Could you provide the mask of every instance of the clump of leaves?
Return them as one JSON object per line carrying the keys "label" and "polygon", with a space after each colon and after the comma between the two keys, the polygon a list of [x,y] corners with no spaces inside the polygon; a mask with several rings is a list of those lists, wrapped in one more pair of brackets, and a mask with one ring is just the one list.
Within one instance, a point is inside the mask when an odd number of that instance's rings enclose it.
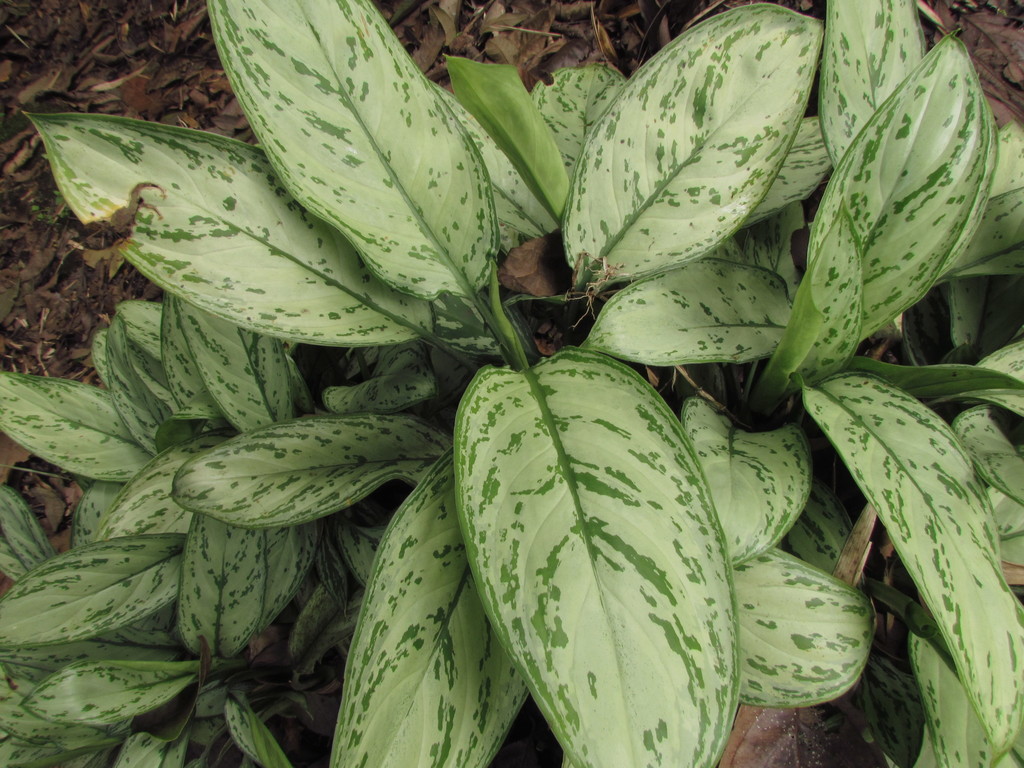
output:
{"label": "clump of leaves", "polygon": [[[2,568],[17,580],[0,604],[0,755],[8,766],[290,765],[330,753],[331,766],[488,765],[530,695],[574,766],[733,766],[769,721],[823,733],[819,714],[757,719],[750,706],[788,710],[831,702],[844,736],[870,729],[867,764],[903,766],[1024,765],[1021,607],[1002,572],[1024,530],[1024,342],[1017,290],[1024,270],[1024,135],[1016,125],[997,131],[964,47],[951,37],[926,53],[912,2],[830,3],[826,25],[770,4],[737,7],[685,32],[627,81],[606,66],[563,71],[528,95],[510,69],[451,60],[456,99],[422,76],[368,0],[213,1],[209,6],[222,58],[262,146],[154,124],[85,114],[36,116],[62,193],[83,222],[109,220],[129,205],[135,220],[119,248],[168,295],[162,305],[126,303],[93,349],[105,387],[0,374],[0,427],[35,452],[81,477],[88,490],[74,518],[73,549],[55,557],[20,499],[4,494]],[[827,176],[802,268],[792,252],[808,199]],[[282,747],[269,726],[298,719],[324,743]],[[805,117],[820,61],[818,114]],[[502,275],[498,263],[526,242]]]}

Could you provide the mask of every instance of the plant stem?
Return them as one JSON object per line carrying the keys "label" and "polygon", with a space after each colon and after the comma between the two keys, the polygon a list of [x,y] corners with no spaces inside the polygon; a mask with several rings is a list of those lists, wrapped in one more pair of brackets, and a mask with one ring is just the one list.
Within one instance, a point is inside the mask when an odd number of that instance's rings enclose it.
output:
{"label": "plant stem", "polygon": [[490,308],[494,323],[494,328],[503,347],[506,351],[506,361],[517,370],[525,370],[530,367],[529,363],[516,331],[505,312],[500,295],[500,288],[497,273],[497,265],[495,264],[491,271],[490,280]]}

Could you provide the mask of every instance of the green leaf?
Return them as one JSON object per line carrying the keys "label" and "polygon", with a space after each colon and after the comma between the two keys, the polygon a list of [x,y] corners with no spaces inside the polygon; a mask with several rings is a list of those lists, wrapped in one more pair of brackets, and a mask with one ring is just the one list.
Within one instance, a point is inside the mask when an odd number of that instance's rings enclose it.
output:
{"label": "green leaf", "polygon": [[416,480],[448,446],[446,438],[427,423],[405,414],[376,414],[370,415],[318,416],[276,424],[238,436],[185,463],[175,478],[173,498],[188,510],[210,515],[226,523],[248,527],[274,527],[308,522],[354,504],[385,482],[395,479]]}
{"label": "green leaf", "polygon": [[924,56],[925,44],[914,0],[861,0],[857,2],[836,2],[827,4],[820,91],[820,112],[824,137],[833,161],[837,164],[860,131],[886,99],[908,77]]}
{"label": "green leaf", "polygon": [[580,67],[564,67],[553,72],[550,85],[539,80],[531,92],[533,102],[551,131],[567,171],[572,174],[588,134],[601,116],[606,112],[622,90],[626,80],[620,72],[605,64],[591,64]]}
{"label": "green leaf", "polygon": [[605,267],[613,268],[612,278],[637,278],[702,256],[732,234],[763,199],[781,166],[800,124],[815,69],[821,31],[819,22],[766,3],[725,12],[684,32],[636,72],[588,137],[571,183],[564,229],[566,256],[571,267],[579,265],[578,286],[607,275]]}
{"label": "green leaf", "polygon": [[810,493],[805,508],[785,537],[785,548],[801,559],[829,574],[834,571],[849,535],[852,531],[852,524],[842,504],[831,490],[817,479],[811,483]]}
{"label": "green leaf", "polygon": [[75,508],[72,517],[71,547],[75,548],[98,539],[97,533],[101,524],[101,521],[122,488],[124,484],[100,481],[83,482],[83,494]]}
{"label": "green leaf", "polygon": [[26,699],[25,706],[42,716],[59,723],[114,724],[151,710],[169,700],[193,681],[199,670],[199,661],[102,661],[74,663],[55,673],[38,685]]}
{"label": "green leaf", "polygon": [[429,755],[433,765],[488,766],[525,699],[526,688],[488,623],[470,573],[455,507],[453,470],[450,454],[440,459],[396,512],[380,545],[348,656],[341,708],[334,740],[331,768],[371,765],[380,767],[417,765]]}
{"label": "green leaf", "polygon": [[0,740],[0,763],[11,768],[47,768],[51,766],[69,766],[68,761],[82,755],[97,754],[109,754],[105,748],[121,743],[122,739],[114,737],[105,737],[101,735],[93,739],[89,745],[81,748],[66,750],[52,744],[44,746],[36,745],[13,739]]}
{"label": "green leaf", "polygon": [[1006,436],[998,418],[997,412],[989,406],[980,406],[963,411],[954,420],[952,426],[974,463],[978,473],[987,483],[1019,503],[1024,504],[1024,455]]}
{"label": "green leaf", "polygon": [[20,494],[8,485],[0,485],[0,572],[16,580],[33,567],[53,557],[56,553],[40,524]]}
{"label": "green leaf", "polygon": [[87,640],[37,647],[0,648],[0,661],[8,670],[15,665],[18,674],[12,675],[18,682],[27,681],[34,685],[49,675],[74,662],[110,660],[131,661],[172,661],[181,655],[181,645],[175,640],[169,645],[160,644],[161,638],[153,636],[148,645],[111,634]]}
{"label": "green leaf", "polygon": [[1024,308],[1019,299],[1024,287],[1024,275],[957,278],[946,285],[951,318],[950,336],[954,345],[981,357],[998,350],[1013,339],[1024,325]]}
{"label": "green leaf", "polygon": [[856,701],[867,719],[872,735],[892,761],[900,768],[915,768],[915,762],[921,750],[925,724],[925,718],[919,690],[914,676],[900,669],[883,654],[875,653],[870,656],[863,677]]}
{"label": "green leaf", "polygon": [[259,0],[217,0],[208,5],[218,49],[239,100],[283,181],[304,206],[342,231],[356,244],[371,271],[398,289],[428,300],[448,291],[470,297],[484,286],[498,242],[498,229],[488,180],[475,145],[434,87],[418,69],[371,0]]}
{"label": "green leaf", "polygon": [[477,63],[465,58],[449,56],[446,61],[454,92],[461,104],[472,114],[510,160],[528,187],[557,221],[561,220],[568,191],[569,180],[552,132],[526,90],[515,66]]}
{"label": "green leaf", "polygon": [[325,408],[334,413],[391,413],[400,411],[436,396],[437,392],[436,380],[429,360],[428,351],[422,344],[412,343],[405,345],[397,345],[382,350],[372,376],[362,383],[350,386],[339,386],[326,388],[321,395]]}
{"label": "green leaf", "polygon": [[791,203],[804,200],[819,187],[832,168],[832,162],[825,145],[819,120],[816,116],[801,120],[795,139],[789,149],[782,167],[767,193],[745,222],[745,227],[775,215]]}
{"label": "green leaf", "polygon": [[273,578],[268,579],[263,597],[263,610],[259,625],[261,630],[278,617],[295,595],[312,566],[317,545],[318,529],[316,524],[306,524],[274,529],[265,531],[266,543],[263,550],[265,559],[264,570],[269,574],[273,574]]}
{"label": "green leaf", "polygon": [[798,270],[794,262],[794,236],[806,227],[806,223],[802,204],[798,202],[789,204],[773,215],[741,230],[736,237],[735,260],[772,271],[784,279],[790,297],[794,296],[803,275],[803,270]]}
{"label": "green leaf", "polygon": [[1018,381],[1008,374],[984,366],[953,365],[909,366],[888,364],[865,357],[856,357],[849,363],[849,369],[869,373],[883,379],[918,399],[966,395],[976,390],[995,389],[1024,389],[1024,381]]}
{"label": "green leaf", "polygon": [[995,755],[986,737],[986,732],[979,721],[970,700],[954,670],[950,669],[940,654],[925,640],[912,635],[909,639],[910,657],[917,678],[926,717],[926,735],[935,756],[938,765],[962,768],[989,768]]}
{"label": "green leaf", "polygon": [[187,734],[173,741],[162,740],[145,733],[135,733],[126,739],[112,768],[183,768],[189,741]]}
{"label": "green leaf", "polygon": [[35,115],[34,120],[43,137],[61,193],[84,222],[106,219],[127,203],[134,183],[159,183],[162,190],[145,190],[145,198],[159,210],[140,209],[132,237],[121,251],[148,279],[203,309],[257,332],[313,343],[361,346],[410,340],[430,326],[429,307],[394,293],[370,278],[351,245],[332,230],[302,212],[282,188],[261,149],[212,134],[99,115]]}
{"label": "green leaf", "polygon": [[227,726],[233,740],[246,756],[265,768],[293,768],[291,763],[271,732],[250,705],[243,693],[235,691],[226,699],[224,713]]}
{"label": "green leaf", "polygon": [[132,437],[119,418],[109,392],[69,380],[0,371],[0,429],[33,453],[72,472],[96,479],[123,482],[131,478],[151,457]]}
{"label": "green leaf", "polygon": [[723,749],[736,701],[736,628],[726,547],[701,471],[677,420],[655,391],[627,367],[598,354],[570,348],[524,371],[486,368],[478,373],[460,405],[456,425],[456,494],[468,557],[484,606],[503,645],[518,666],[543,714],[574,763],[591,766],[712,765]]}
{"label": "green leaf", "polygon": [[779,276],[767,270],[717,258],[705,258],[637,282],[616,293],[602,309],[585,343],[586,347],[603,351],[621,358],[650,365],[677,365],[704,362],[747,362],[769,356],[781,338],[790,314],[790,305],[785,284]]}
{"label": "green leaf", "polygon": [[0,599],[0,644],[17,647],[63,643],[94,637],[126,625],[155,612],[176,599],[181,552],[184,536],[166,534],[159,535],[128,537],[85,545],[48,560],[30,571]]}
{"label": "green leaf", "polygon": [[750,559],[778,543],[804,509],[811,488],[811,461],[809,444],[802,430],[793,424],[775,430],[753,433],[740,429],[703,399],[692,397],[685,402],[682,413],[682,424],[687,436],[694,447],[713,499],[718,518],[724,531],[732,563],[736,565]]}
{"label": "green leaf", "polygon": [[239,431],[247,431],[295,416],[292,380],[284,344],[281,340],[258,334],[204,312],[179,300],[176,304],[177,319],[183,329],[197,371],[205,387],[221,412]]}
{"label": "green leaf", "polygon": [[[933,49],[869,121],[838,165],[817,213],[817,220],[827,222],[844,210],[850,215],[854,235],[862,245],[864,293],[860,336],[865,338],[921,299],[952,261],[956,259],[969,242],[984,209],[990,178],[995,125],[968,53],[960,41],[949,36]],[[809,248],[808,263],[816,260],[821,247],[816,226]],[[957,195],[947,194],[948,189],[959,190]]]}
{"label": "green leaf", "polygon": [[935,619],[971,699],[997,752],[1005,751],[1021,727],[1024,716],[1024,635],[1017,617],[1018,603],[1004,581],[996,552],[997,538],[991,508],[966,454],[949,427],[938,416],[910,396],[869,375],[849,373],[832,377],[815,388],[804,389],[804,405],[830,440],[881,519],[896,550]]}
{"label": "green leaf", "polygon": [[341,519],[335,530],[338,544],[345,563],[357,581],[364,585],[368,583],[376,556],[376,552],[385,529],[383,526],[363,526]]}
{"label": "green leaf", "polygon": [[857,682],[868,659],[874,630],[873,612],[867,598],[859,591],[820,570],[778,550],[770,550],[735,568],[734,574],[740,634],[740,701],[749,705],[784,708],[810,706],[838,698]]}
{"label": "green leaf", "polygon": [[99,540],[143,534],[168,533],[188,533],[192,514],[174,501],[171,493],[174,476],[184,463],[223,442],[228,436],[224,433],[207,433],[161,452],[135,474],[129,483],[124,485],[102,516],[93,538]]}
{"label": "green leaf", "polygon": [[991,194],[981,221],[971,243],[946,275],[960,277],[979,275],[999,275],[1024,272],[1024,201],[1024,126],[1012,120],[999,131],[998,152],[991,188]]}

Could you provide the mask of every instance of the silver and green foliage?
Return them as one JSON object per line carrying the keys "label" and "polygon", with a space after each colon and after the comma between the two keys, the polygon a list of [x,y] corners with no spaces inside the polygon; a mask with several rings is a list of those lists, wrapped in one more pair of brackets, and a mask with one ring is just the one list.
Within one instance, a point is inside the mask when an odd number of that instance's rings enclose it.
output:
{"label": "silver and green foliage", "polygon": [[[94,115],[35,115],[62,194],[84,222],[108,219],[140,191],[145,200],[120,251],[166,293],[162,303],[126,302],[92,348],[103,386],[0,373],[0,429],[83,484],[69,551],[57,554],[24,501],[0,488],[0,569],[15,582],[0,601],[0,764],[21,768],[52,766],[206,768],[222,759],[276,768],[327,760],[333,768],[490,765],[529,696],[575,768],[715,767],[727,746],[738,704],[794,709],[837,701],[860,710],[875,745],[898,768],[1024,766],[1024,610],[1004,574],[1024,563],[1024,321],[1020,308],[1024,132],[995,126],[963,44],[951,37],[926,51],[912,0],[829,1],[826,23],[764,3],[718,13],[681,34],[628,79],[603,64],[561,71],[528,93],[513,70],[452,59],[454,97],[423,77],[369,0],[210,0],[220,55],[260,142],[257,148],[202,132]],[[563,283],[541,301],[500,286],[497,269],[510,248],[559,229]],[[280,740],[282,719],[297,719],[333,741],[315,756]],[[801,201],[821,190],[813,221]],[[793,246],[809,230],[805,263]],[[819,104],[807,103],[820,67]]]}

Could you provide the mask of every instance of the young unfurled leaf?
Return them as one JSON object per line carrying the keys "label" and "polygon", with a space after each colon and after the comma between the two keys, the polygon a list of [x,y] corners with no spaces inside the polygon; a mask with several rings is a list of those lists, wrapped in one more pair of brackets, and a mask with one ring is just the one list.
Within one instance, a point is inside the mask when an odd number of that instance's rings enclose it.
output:
{"label": "young unfurled leaf", "polygon": [[614,279],[635,278],[664,270],[701,256],[731,235],[763,199],[783,162],[801,121],[815,69],[822,28],[815,20],[766,4],[733,9],[686,31],[658,53],[631,78],[588,136],[571,183],[564,227],[567,262],[579,272],[578,285],[587,284],[599,270],[615,269]]}
{"label": "young unfurled leaf", "polygon": [[471,297],[485,284],[499,233],[489,184],[476,147],[433,86],[416,66],[370,0],[258,0],[217,0],[208,6],[224,67],[256,133],[286,185],[303,205],[343,231],[358,248],[371,269],[383,280],[405,292],[429,300],[446,291]]}
{"label": "young unfurled leaf", "polygon": [[[439,460],[395,514],[380,545],[348,657],[340,716],[335,734],[332,768],[345,768],[367,765],[400,768],[418,763],[426,755],[432,755],[437,763],[470,768],[488,765],[526,696],[526,687],[490,627],[469,570],[455,508],[453,471],[450,456]],[[488,701],[486,709],[478,709],[480,701]]]}
{"label": "young unfurled leaf", "polygon": [[528,187],[557,221],[561,220],[570,183],[552,132],[526,90],[515,66],[478,63],[466,58],[448,57],[447,64],[454,91],[461,104],[472,114],[511,161]]}
{"label": "young unfurled leaf", "polygon": [[405,345],[396,345],[382,350],[371,377],[362,383],[350,386],[328,387],[321,395],[325,407],[334,413],[391,413],[400,411],[435,396],[437,392],[436,378],[430,367],[427,351],[422,344],[413,343]]}
{"label": "young unfurled leaf", "polygon": [[1024,721],[1024,632],[1018,619],[1019,604],[1003,578],[997,553],[997,535],[991,509],[966,452],[943,420],[908,395],[867,374],[841,374],[803,391],[806,409],[830,439],[885,526],[891,541],[936,621],[961,678],[996,752],[1006,751]]}
{"label": "young unfurled leaf", "polygon": [[691,397],[683,404],[682,423],[690,442],[694,445],[726,537],[732,563],[736,565],[752,558],[777,543],[790,528],[806,504],[811,484],[811,462],[809,446],[803,432],[792,424],[775,430],[753,433],[740,429],[701,398]]}
{"label": "young unfurled leaf", "polygon": [[448,440],[439,430],[414,417],[403,414],[373,414],[369,415],[317,416],[273,425],[238,436],[185,463],[175,476],[173,497],[178,504],[194,512],[211,515],[226,523],[248,527],[274,527],[308,522],[351,505],[391,479],[416,480],[448,446]]}
{"label": "young unfurled leaf", "polygon": [[137,444],[118,416],[109,392],[74,381],[16,373],[0,372],[0,429],[35,454],[70,471],[95,479],[125,482],[151,458],[151,454]]}
{"label": "young unfurled leaf", "polygon": [[701,471],[678,421],[657,393],[628,368],[596,353],[569,348],[525,371],[486,368],[476,375],[460,406],[456,427],[455,461],[457,502],[469,559],[484,605],[502,644],[521,670],[534,697],[573,762],[588,766],[713,765],[722,749],[736,699],[736,628],[727,551]]}
{"label": "young unfurled leaf", "polygon": [[30,646],[63,643],[94,637],[129,624],[155,612],[176,598],[183,536],[179,534],[127,537],[84,545],[46,561],[23,576],[0,600],[0,646]]}

